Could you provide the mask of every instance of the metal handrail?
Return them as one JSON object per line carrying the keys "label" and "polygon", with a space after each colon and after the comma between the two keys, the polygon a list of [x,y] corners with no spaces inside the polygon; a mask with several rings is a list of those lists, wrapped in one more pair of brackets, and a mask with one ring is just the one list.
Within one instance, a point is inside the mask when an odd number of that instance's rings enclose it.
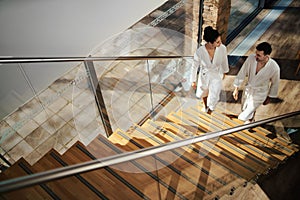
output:
{"label": "metal handrail", "polygon": [[126,152],[108,157],[90,161],[65,167],[38,173],[35,174],[7,180],[0,182],[0,193],[7,192],[38,184],[74,175],[94,170],[113,165],[122,163],[149,156],[167,151],[195,143],[229,134],[240,131],[246,129],[252,128],[263,124],[279,120],[298,115],[300,115],[300,110],[293,112],[261,120],[251,123],[238,126],[220,131],[213,132],[203,135],[172,142],[161,145],[138,150],[130,152]]}
{"label": "metal handrail", "polygon": [[192,56],[118,56],[114,57],[0,57],[0,64],[21,63],[35,63],[56,62],[74,62],[95,61],[106,61],[125,60],[139,60],[160,59],[167,59],[188,58],[192,58]]}

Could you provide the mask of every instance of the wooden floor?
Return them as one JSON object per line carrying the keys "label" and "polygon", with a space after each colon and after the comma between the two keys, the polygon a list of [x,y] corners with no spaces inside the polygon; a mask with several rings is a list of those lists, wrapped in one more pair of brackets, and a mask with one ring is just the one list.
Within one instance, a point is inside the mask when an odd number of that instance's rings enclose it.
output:
{"label": "wooden floor", "polygon": [[[270,56],[275,59],[280,66],[281,74],[281,79],[278,100],[266,106],[261,106],[258,110],[256,116],[257,120],[266,118],[294,111],[300,110],[300,106],[299,102],[300,96],[300,71],[297,75],[295,73],[299,63],[298,53],[300,50],[300,8],[300,0],[294,0],[272,24],[256,42],[244,56],[230,72],[224,81],[225,93],[227,95],[226,102],[219,106],[225,106],[229,109],[237,113],[240,113],[240,101],[238,104],[231,98],[230,93],[233,89],[232,83],[234,78],[246,56],[255,52],[255,48],[258,43],[265,41],[269,42],[273,46],[273,51]],[[238,37],[227,46],[229,52],[237,46],[249,33],[249,31],[253,30],[260,20],[270,12],[270,10],[264,10],[237,36]]]}
{"label": "wooden floor", "polygon": [[[278,101],[272,103],[267,106],[263,106],[259,108],[256,116],[257,120],[266,118],[289,112],[300,110],[300,72],[295,74],[297,68],[299,64],[298,52],[300,51],[300,0],[294,0],[290,5],[272,24],[267,30],[259,39],[257,43],[264,41],[266,41],[272,44],[273,50],[271,56],[279,63],[281,71],[281,76],[279,96]],[[268,198],[272,199],[294,199],[300,195],[297,188],[300,180],[300,176],[298,172],[300,165],[300,156],[298,156],[275,173],[258,181],[259,185],[252,185],[245,189],[238,190],[231,198],[229,195],[228,199],[262,199]],[[230,51],[235,48],[249,33],[270,10],[263,10],[227,47],[229,52]],[[230,75],[225,78],[224,84],[226,93],[233,90],[232,83],[234,77],[242,62],[237,65],[238,68],[231,68]],[[240,113],[240,104],[237,105],[235,101],[230,97],[227,97],[226,103],[222,102],[219,106],[226,106],[226,108],[236,113]],[[249,51],[243,56],[247,56],[255,50],[255,45],[253,45]],[[295,127],[300,127],[300,118],[295,123]],[[299,145],[299,136],[295,139]]]}

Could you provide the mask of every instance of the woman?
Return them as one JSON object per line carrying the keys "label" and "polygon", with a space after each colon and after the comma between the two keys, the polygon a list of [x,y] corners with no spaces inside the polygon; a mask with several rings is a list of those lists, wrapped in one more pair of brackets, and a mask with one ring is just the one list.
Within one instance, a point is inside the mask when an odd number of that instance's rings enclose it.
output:
{"label": "woman", "polygon": [[[207,42],[204,45],[199,47],[196,51],[194,57],[193,75],[192,80],[193,84],[192,85],[196,90],[196,95],[198,98],[202,98],[204,106],[203,109],[204,112],[211,113],[214,109],[219,100],[220,93],[222,88],[222,80],[225,74],[229,71],[227,55],[227,51],[226,46],[222,44],[220,35],[218,31],[214,29],[211,26],[205,27],[203,39]],[[197,84],[196,83],[197,73],[199,66],[200,68]]]}

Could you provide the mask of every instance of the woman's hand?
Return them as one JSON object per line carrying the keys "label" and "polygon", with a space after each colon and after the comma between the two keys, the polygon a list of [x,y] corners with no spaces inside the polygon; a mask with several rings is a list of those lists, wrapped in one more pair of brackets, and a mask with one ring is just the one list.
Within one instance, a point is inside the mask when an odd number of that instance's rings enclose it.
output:
{"label": "woman's hand", "polygon": [[192,84],[192,88],[196,90],[197,87],[196,82],[193,82]]}
{"label": "woman's hand", "polygon": [[222,80],[225,78],[226,74],[224,73],[223,72]]}
{"label": "woman's hand", "polygon": [[233,92],[233,98],[236,100],[238,100],[238,96],[239,90],[238,92],[238,87],[235,87],[234,91]]}

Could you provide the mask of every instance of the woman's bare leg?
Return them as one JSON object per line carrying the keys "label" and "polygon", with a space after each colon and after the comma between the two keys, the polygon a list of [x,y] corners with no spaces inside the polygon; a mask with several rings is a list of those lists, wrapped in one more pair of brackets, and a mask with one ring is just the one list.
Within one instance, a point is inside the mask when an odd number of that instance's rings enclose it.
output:
{"label": "woman's bare leg", "polygon": [[207,96],[202,98],[205,109],[207,109],[208,108],[207,103],[207,99],[208,97]]}

